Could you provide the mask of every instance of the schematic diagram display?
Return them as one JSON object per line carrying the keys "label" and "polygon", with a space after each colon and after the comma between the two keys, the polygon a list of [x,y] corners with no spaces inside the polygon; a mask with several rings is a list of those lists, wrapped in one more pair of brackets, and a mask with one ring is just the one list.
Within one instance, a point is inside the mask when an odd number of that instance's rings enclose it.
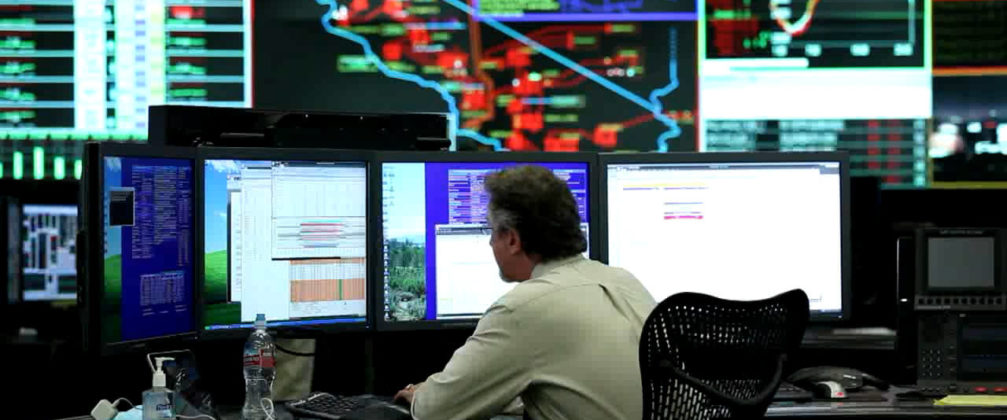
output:
{"label": "schematic diagram display", "polygon": [[474,0],[473,3],[479,17],[491,17],[499,21],[559,21],[582,20],[612,21],[627,20],[695,20],[695,0]]}
{"label": "schematic diagram display", "polygon": [[366,164],[361,162],[207,160],[205,164],[204,235],[205,312],[203,328],[207,330],[249,328],[258,313],[264,313],[272,325],[293,326],[364,322],[366,317],[366,239],[367,189]]}
{"label": "schematic diagram display", "polygon": [[73,300],[76,296],[76,252],[77,208],[73,205],[30,204],[24,206],[22,211],[23,219],[22,225],[23,299],[27,301],[40,300]]}
{"label": "schematic diagram display", "polygon": [[703,47],[700,51],[700,108],[704,110],[700,126],[700,150],[705,148],[704,127],[706,120],[869,119],[926,119],[932,116],[932,96],[929,39],[929,0],[843,0],[827,1],[805,0],[707,0],[701,3]]}
{"label": "schematic diagram display", "polygon": [[[288,99],[283,94],[295,85],[257,87],[259,105],[280,106],[294,105],[340,109],[406,110],[447,112],[455,117],[457,140],[489,149],[570,151],[575,150],[615,150],[694,149],[695,87],[695,21],[649,21],[633,10],[646,14],[649,7],[624,10],[613,1],[566,2],[592,16],[551,12],[550,22],[511,22],[488,10],[515,1],[475,5],[487,12],[481,15],[473,5],[460,0],[414,1],[382,0],[300,0],[297,5],[313,13],[318,36],[311,40],[329,56],[302,58],[325,68],[328,73],[308,71],[334,90]],[[686,2],[649,2],[670,10],[682,10],[684,18],[695,17],[695,8]],[[260,37],[282,33],[282,27],[256,27]],[[595,5],[612,10],[595,16],[587,10]],[[631,20],[606,18],[611,13],[625,14]],[[628,7],[640,1],[618,3]],[[265,48],[290,48],[276,44]]]}
{"label": "schematic diagram display", "polygon": [[924,0],[706,0],[705,27],[707,33],[706,58],[805,58],[810,68],[829,67],[869,67],[922,66],[924,54]]}
{"label": "schematic diagram display", "polygon": [[700,3],[701,32],[699,108],[705,110],[697,123],[700,151],[747,150],[848,150],[851,154],[852,174],[860,176],[880,176],[887,185],[923,186],[927,185],[926,124],[933,114],[933,94],[930,47],[930,0],[706,0]]}

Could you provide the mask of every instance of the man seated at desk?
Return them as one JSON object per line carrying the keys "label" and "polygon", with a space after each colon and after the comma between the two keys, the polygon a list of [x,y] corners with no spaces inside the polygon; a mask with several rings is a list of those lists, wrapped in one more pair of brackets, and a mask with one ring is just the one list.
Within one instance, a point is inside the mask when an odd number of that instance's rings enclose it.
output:
{"label": "man seated at desk", "polygon": [[491,306],[481,319],[473,335],[457,350],[443,370],[418,385],[409,385],[395,396],[410,402],[414,419],[435,420],[490,418],[521,397],[527,417],[537,420],[556,419],[639,419],[642,415],[642,393],[638,357],[638,348],[642,327],[656,302],[636,278],[626,271],[583,258],[587,243],[581,228],[577,204],[566,183],[541,166],[521,166],[489,175],[484,184],[489,197],[489,220],[492,230],[490,243],[502,280],[518,284]]}

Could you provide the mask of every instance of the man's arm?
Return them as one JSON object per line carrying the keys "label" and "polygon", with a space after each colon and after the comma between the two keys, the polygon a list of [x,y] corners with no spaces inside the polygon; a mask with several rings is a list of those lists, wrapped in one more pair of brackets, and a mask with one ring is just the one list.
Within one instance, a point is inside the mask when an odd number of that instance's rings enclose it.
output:
{"label": "man's arm", "polygon": [[529,383],[529,369],[533,362],[534,352],[520,336],[526,333],[511,311],[501,306],[491,307],[479,323],[474,334],[454,354],[442,372],[432,375],[416,390],[411,407],[414,420],[439,420],[488,418],[498,413],[522,393]]}

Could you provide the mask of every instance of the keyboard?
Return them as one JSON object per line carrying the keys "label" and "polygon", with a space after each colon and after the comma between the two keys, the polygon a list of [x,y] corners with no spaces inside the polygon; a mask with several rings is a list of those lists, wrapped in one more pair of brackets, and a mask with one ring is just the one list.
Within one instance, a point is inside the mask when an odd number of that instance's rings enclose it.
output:
{"label": "keyboard", "polygon": [[334,420],[340,420],[346,415],[352,412],[376,405],[392,405],[390,400],[371,395],[346,396],[340,395],[334,395],[322,392],[316,392],[302,399],[285,403],[286,407],[292,412],[302,416]]}

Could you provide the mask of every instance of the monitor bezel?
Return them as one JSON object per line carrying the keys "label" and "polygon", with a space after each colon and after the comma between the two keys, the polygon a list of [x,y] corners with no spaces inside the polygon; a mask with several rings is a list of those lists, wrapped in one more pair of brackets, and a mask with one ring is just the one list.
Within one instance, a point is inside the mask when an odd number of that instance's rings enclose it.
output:
{"label": "monitor bezel", "polygon": [[[511,162],[532,164],[539,163],[585,163],[588,169],[588,198],[589,234],[588,241],[590,258],[597,260],[600,254],[599,245],[599,225],[600,221],[598,185],[599,173],[598,154],[590,152],[504,152],[459,151],[455,152],[377,152],[375,162],[376,177],[373,187],[375,208],[380,209],[383,204],[382,171],[384,163],[448,163],[455,162],[490,163]],[[385,302],[384,290],[383,261],[375,260],[372,286],[375,290],[371,295],[376,298],[374,313],[377,331],[410,331],[460,329],[473,329],[481,318],[454,320],[433,320],[389,322],[385,320],[384,306]],[[376,254],[382,252],[384,237],[383,217],[378,213],[374,245]]]}
{"label": "monitor bezel", "polygon": [[[0,289],[3,293],[0,308],[6,308],[20,304],[23,300],[23,272],[22,253],[20,249],[22,235],[21,230],[23,218],[21,214],[22,205],[16,196],[0,196],[0,225],[4,228],[2,232],[3,237],[0,249],[3,253],[2,260],[0,260],[0,270],[4,273],[5,279]],[[19,249],[9,249],[13,246]]]}
{"label": "monitor bezel", "polygon": [[[997,228],[963,228],[919,228],[916,233],[916,285],[917,295],[984,295],[1002,293],[1005,285],[1005,271],[1007,264],[1003,262],[1006,250],[1003,243],[1007,237],[1007,232]],[[929,287],[929,240],[933,238],[991,238],[994,242],[994,286],[985,288],[951,287]]]}
{"label": "monitor bezel", "polygon": [[603,153],[599,155],[599,198],[601,202],[603,226],[600,241],[601,260],[608,265],[609,259],[608,234],[608,166],[614,164],[700,164],[771,163],[838,162],[840,167],[841,278],[842,308],[837,312],[809,312],[810,320],[816,322],[833,322],[848,321],[852,315],[852,282],[851,207],[850,166],[848,152],[709,152],[657,153]]}
{"label": "monitor bezel", "polygon": [[[85,159],[81,188],[81,203],[78,215],[78,222],[82,229],[83,245],[78,250],[78,306],[82,314],[85,350],[105,356],[165,349],[171,346],[186,345],[196,340],[197,334],[196,324],[200,308],[196,306],[196,295],[197,273],[193,271],[192,323],[186,332],[140,339],[105,342],[102,336],[101,308],[104,291],[104,253],[95,251],[104,249],[103,239],[105,233],[103,229],[104,211],[104,157],[163,158],[189,160],[194,165],[193,182],[196,190],[195,151],[189,148],[169,147],[158,147],[134,143],[94,142],[85,145],[84,155]],[[199,228],[193,220],[193,236]],[[81,249],[85,255],[81,257]]]}
{"label": "monitor bezel", "polygon": [[[197,235],[196,240],[197,300],[198,312],[196,326],[201,340],[210,340],[246,338],[252,328],[242,328],[207,330],[204,324],[205,302],[204,298],[205,278],[205,222],[204,218],[205,168],[206,160],[250,160],[273,161],[279,160],[329,162],[363,162],[366,166],[366,214],[367,218],[366,247],[368,255],[364,273],[369,277],[373,276],[373,265],[375,229],[375,217],[372,197],[374,193],[372,180],[376,177],[373,151],[303,148],[252,148],[212,147],[201,146],[196,148],[196,174],[199,184],[196,194],[196,211]],[[290,337],[316,338],[328,333],[371,330],[374,325],[374,300],[370,294],[372,289],[372,279],[368,277],[365,281],[366,299],[366,312],[364,322],[347,322],[306,326],[274,326],[267,324],[267,328],[276,331],[279,336]]]}

